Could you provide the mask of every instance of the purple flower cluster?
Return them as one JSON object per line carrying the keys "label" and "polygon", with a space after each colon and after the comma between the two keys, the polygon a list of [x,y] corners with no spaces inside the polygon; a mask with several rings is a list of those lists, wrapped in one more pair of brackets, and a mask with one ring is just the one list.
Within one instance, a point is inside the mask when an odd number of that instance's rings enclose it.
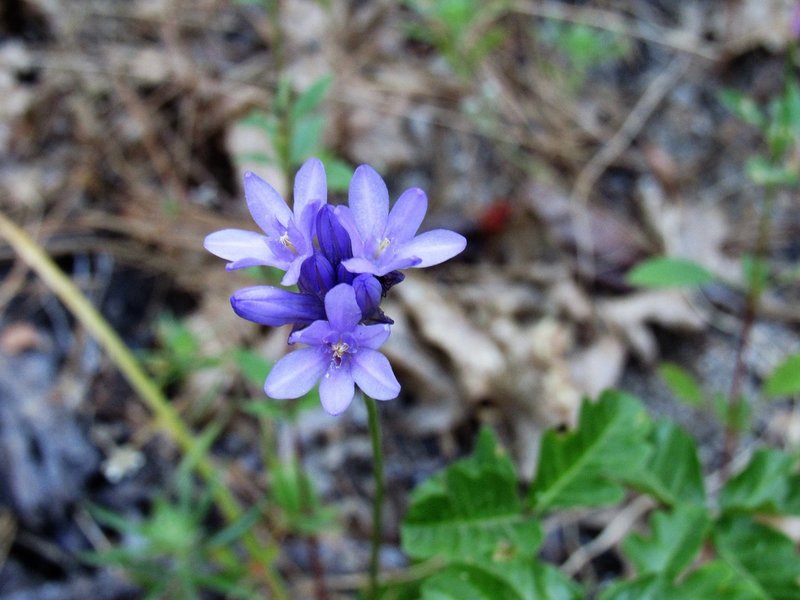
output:
{"label": "purple flower cluster", "polygon": [[466,238],[452,231],[440,229],[416,235],[428,207],[425,193],[416,187],[405,191],[389,211],[389,191],[379,174],[366,164],[357,168],[350,183],[348,206],[328,205],[325,170],[320,160],[311,158],[299,170],[294,181],[294,204],[291,210],[273,187],[250,171],[244,175],[244,189],[249,212],[263,233],[234,229],[219,230],[207,236],[203,245],[208,251],[229,261],[227,270],[258,265],[274,266],[285,271],[281,285],[298,287],[298,292],[271,286],[253,286],[237,290],[230,299],[234,311],[242,318],[268,326],[294,325],[288,344],[302,343],[308,346],[287,354],[274,367],[265,381],[265,394],[276,399],[300,398],[319,382],[320,401],[327,412],[335,416],[345,410],[353,400],[356,386],[378,401],[396,398],[401,389],[386,357],[376,350],[389,338],[391,321],[379,306],[389,289],[404,279],[398,269],[431,266],[452,258],[465,248]]}

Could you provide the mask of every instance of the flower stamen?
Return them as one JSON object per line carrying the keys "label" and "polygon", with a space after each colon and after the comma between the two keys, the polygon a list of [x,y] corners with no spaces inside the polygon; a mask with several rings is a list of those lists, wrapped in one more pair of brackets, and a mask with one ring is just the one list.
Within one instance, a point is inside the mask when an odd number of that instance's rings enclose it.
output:
{"label": "flower stamen", "polygon": [[279,238],[280,243],[291,251],[295,254],[299,254],[296,248],[292,242],[289,237],[288,230]]}

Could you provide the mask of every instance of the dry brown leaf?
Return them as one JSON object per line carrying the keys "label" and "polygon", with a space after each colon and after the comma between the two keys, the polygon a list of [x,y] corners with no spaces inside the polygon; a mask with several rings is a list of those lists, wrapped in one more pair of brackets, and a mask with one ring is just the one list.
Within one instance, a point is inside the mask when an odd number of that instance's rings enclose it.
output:
{"label": "dry brown leaf", "polygon": [[685,293],[672,290],[657,290],[635,293],[623,298],[600,301],[597,305],[597,313],[602,322],[621,334],[638,357],[645,362],[650,363],[656,359],[658,352],[656,340],[649,326],[655,324],[671,329],[696,332],[704,329],[706,321],[697,307],[692,304]]}
{"label": "dry brown leaf", "polygon": [[475,401],[486,397],[492,392],[492,382],[505,370],[505,359],[493,340],[470,322],[457,303],[446,297],[440,287],[421,275],[408,275],[402,285],[396,287],[396,297],[400,301],[426,341],[446,354],[456,372],[466,399]]}

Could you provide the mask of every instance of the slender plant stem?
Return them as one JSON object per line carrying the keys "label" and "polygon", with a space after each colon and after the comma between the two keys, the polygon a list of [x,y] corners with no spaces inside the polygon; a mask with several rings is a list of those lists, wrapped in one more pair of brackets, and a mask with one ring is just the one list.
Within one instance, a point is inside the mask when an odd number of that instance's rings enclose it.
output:
{"label": "slender plant stem", "polygon": [[[738,443],[739,423],[731,423],[731,418],[740,419],[743,399],[741,391],[746,370],[744,362],[744,356],[749,343],[763,291],[762,274],[754,275],[754,282],[749,280],[742,319],[742,328],[736,350],[733,375],[728,396],[729,410],[726,426],[721,471],[724,479],[726,478]],[[753,269],[761,271],[764,267],[776,190],[775,185],[766,186],[764,202],[758,225],[758,230],[753,260]]]}
{"label": "slender plant stem", "polygon": [[364,397],[368,413],[368,424],[370,433],[373,456],[373,466],[375,485],[375,489],[373,501],[373,521],[370,562],[369,567],[369,588],[368,599],[373,600],[378,600],[379,553],[381,542],[381,527],[384,491],[383,460],[380,425],[377,408],[375,400],[365,394]]}
{"label": "slender plant stem", "polygon": [[[108,322],[38,244],[4,214],[0,211],[0,238],[4,238],[21,259],[34,271],[98,342],[137,394],[153,413],[157,425],[168,434],[185,454],[192,453],[196,443],[189,429],[161,391],[146,374],[133,354]],[[218,482],[215,469],[207,454],[201,453],[196,462],[197,471],[207,481],[216,502],[228,522],[236,522],[242,517],[243,511],[235,496],[225,487]],[[278,552],[274,545],[264,546],[249,531],[244,538],[245,545],[254,558],[263,559],[263,578],[276,600],[288,600],[288,594],[271,563]]]}

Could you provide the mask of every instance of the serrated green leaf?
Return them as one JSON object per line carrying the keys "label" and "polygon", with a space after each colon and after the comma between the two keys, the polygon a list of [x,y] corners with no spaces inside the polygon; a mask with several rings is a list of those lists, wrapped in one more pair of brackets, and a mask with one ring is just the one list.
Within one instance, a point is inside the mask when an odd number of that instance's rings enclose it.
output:
{"label": "serrated green leaf", "polygon": [[762,449],[755,453],[746,467],[728,481],[720,495],[720,508],[725,511],[739,511],[776,514],[800,514],[800,476],[797,472],[797,461],[787,453],[772,449]]}
{"label": "serrated green leaf", "polygon": [[483,429],[473,455],[450,466],[441,474],[436,476],[412,495],[411,505],[401,528],[402,545],[405,551],[414,558],[444,557],[452,560],[469,558],[484,559],[499,555],[505,556],[528,555],[536,551],[541,541],[542,533],[537,519],[523,513],[523,507],[517,491],[517,480],[512,463],[489,429]]}
{"label": "serrated green leaf", "polygon": [[691,373],[674,363],[664,362],[658,368],[658,372],[660,376],[665,382],[673,393],[680,399],[693,406],[697,406],[703,404],[703,393],[696,379]]}
{"label": "serrated green leaf", "polygon": [[626,276],[627,282],[634,286],[653,288],[686,287],[700,286],[714,281],[715,276],[693,261],[685,259],[662,257],[658,257],[643,261],[634,267]]}
{"label": "serrated green leaf", "polygon": [[666,600],[696,600],[700,599],[749,600],[764,600],[763,594],[754,586],[746,580],[742,580],[732,566],[720,560],[715,560],[707,563],[687,576],[685,580],[675,589],[673,596]]}
{"label": "serrated green leaf", "polygon": [[599,595],[598,600],[677,600],[668,581],[661,577],[654,575],[645,575],[645,576],[626,581],[617,582],[613,583]]}
{"label": "serrated green leaf", "polygon": [[800,596],[800,558],[791,539],[771,528],[760,524],[747,517],[737,516],[728,516],[720,520],[714,528],[714,539],[718,555],[735,570],[740,580],[747,582],[767,600],[797,600]]}
{"label": "serrated green leaf", "polygon": [[663,420],[655,423],[648,440],[652,448],[642,468],[636,471],[629,471],[625,476],[625,481],[634,487],[653,496],[661,502],[671,506],[689,503],[704,505],[705,495],[703,475],[695,441],[692,436],[670,421]]}
{"label": "serrated green leaf", "polygon": [[422,587],[423,600],[479,600],[485,598],[493,600],[581,600],[584,596],[581,588],[556,569],[535,559],[528,558],[506,561],[478,563],[455,563],[426,580]]}
{"label": "serrated green leaf", "polygon": [[788,396],[793,395],[800,394],[800,354],[794,354],[789,356],[770,374],[764,386],[764,391],[767,396],[772,397]]}
{"label": "serrated green leaf", "polygon": [[297,97],[292,107],[292,118],[296,120],[307,115],[319,108],[327,93],[333,81],[333,74],[327,74],[316,81]]}
{"label": "serrated green leaf", "polygon": [[622,499],[625,491],[619,482],[622,474],[639,470],[647,456],[649,448],[645,440],[651,424],[640,402],[631,396],[615,391],[606,391],[596,403],[584,402],[577,429],[568,433],[546,432],[542,439],[538,470],[529,495],[532,505],[539,512],[556,507],[583,506],[595,506],[614,503]]}
{"label": "serrated green leaf", "polygon": [[671,513],[653,512],[650,518],[651,536],[647,537],[637,534],[630,535],[622,544],[626,556],[634,565],[639,573],[659,575],[673,580],[692,562],[702,546],[710,525],[709,517],[705,508],[698,506],[678,506]]}

